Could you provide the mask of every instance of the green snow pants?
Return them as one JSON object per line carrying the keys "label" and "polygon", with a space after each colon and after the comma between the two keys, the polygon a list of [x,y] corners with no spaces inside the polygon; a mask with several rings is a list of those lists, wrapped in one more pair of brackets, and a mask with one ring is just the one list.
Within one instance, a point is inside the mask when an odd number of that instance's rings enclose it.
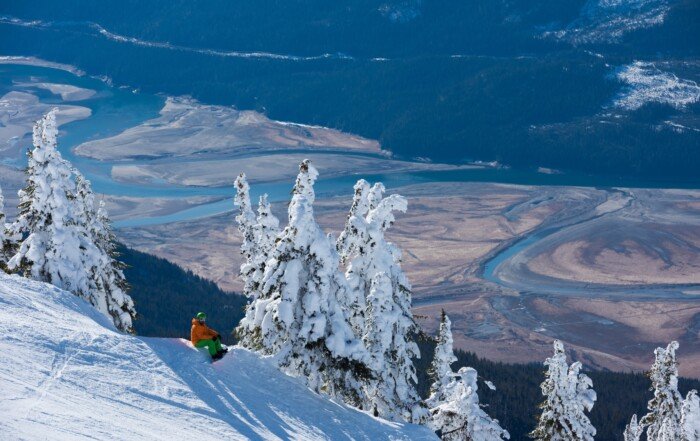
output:
{"label": "green snow pants", "polygon": [[206,347],[208,349],[209,353],[212,357],[216,355],[222,348],[220,339],[213,340],[211,339],[204,339],[199,341],[198,341],[195,347],[200,348]]}

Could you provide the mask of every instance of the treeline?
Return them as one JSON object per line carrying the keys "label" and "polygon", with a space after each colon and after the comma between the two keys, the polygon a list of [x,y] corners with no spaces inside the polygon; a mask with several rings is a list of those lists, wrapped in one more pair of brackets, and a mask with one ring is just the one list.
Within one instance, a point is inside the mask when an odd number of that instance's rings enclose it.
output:
{"label": "treeline", "polygon": [[[458,360],[453,366],[469,366],[475,368],[483,379],[493,382],[497,389],[493,391],[485,387],[480,387],[479,396],[488,413],[499,421],[510,432],[512,440],[526,440],[529,432],[535,427],[540,410],[538,407],[542,401],[540,385],[544,378],[545,369],[542,363],[514,364],[491,361],[480,357],[474,353],[457,349],[454,353]],[[596,440],[603,441],[622,440],[622,434],[632,414],[640,415],[645,413],[647,404],[652,397],[649,377],[644,373],[633,373],[589,370],[585,372],[592,380],[599,399],[589,414],[591,422],[597,431]],[[421,358],[414,361],[418,374],[418,390],[422,397],[428,398],[430,383],[428,372],[435,348],[435,341],[422,338],[419,342]],[[700,390],[700,380],[695,379],[679,378],[679,390],[684,395],[691,389]]]}
{"label": "treeline", "polygon": [[197,312],[203,311],[208,314],[208,324],[221,333],[223,342],[232,345],[235,341],[232,332],[243,316],[246,299],[239,294],[222,291],[216,284],[164,259],[120,245],[118,249],[120,260],[126,264],[124,273],[131,287],[130,293],[138,313],[134,325],[137,335],[156,337],[177,337],[190,339],[191,320]]}

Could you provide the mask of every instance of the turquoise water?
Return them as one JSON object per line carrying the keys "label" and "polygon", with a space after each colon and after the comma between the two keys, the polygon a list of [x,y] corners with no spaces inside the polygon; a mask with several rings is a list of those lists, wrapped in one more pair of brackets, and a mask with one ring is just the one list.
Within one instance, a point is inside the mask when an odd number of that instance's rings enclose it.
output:
{"label": "turquoise water", "polygon": [[515,242],[501,251],[495,254],[496,255],[486,262],[483,268],[482,277],[487,280],[498,284],[502,283],[501,279],[497,276],[498,267],[504,262],[509,260],[509,259],[545,237],[557,231],[556,227],[555,228],[545,229],[525,237]]}
{"label": "turquoise water", "polygon": [[[159,184],[127,184],[114,181],[111,177],[112,163],[98,161],[74,155],[72,149],[83,142],[115,135],[130,127],[138,125],[157,116],[165,101],[164,97],[133,92],[130,88],[111,87],[104,82],[94,78],[77,76],[69,72],[43,67],[16,65],[0,65],[0,96],[11,90],[23,89],[17,84],[38,81],[72,85],[97,91],[91,99],[68,103],[91,108],[92,117],[62,126],[59,147],[63,155],[91,180],[95,191],[111,195],[137,197],[181,198],[196,196],[216,197],[216,201],[161,217],[137,218],[117,223],[118,227],[160,224],[209,216],[232,210],[233,187],[193,187]],[[533,185],[553,185],[651,187],[697,188],[697,183],[625,179],[569,173],[550,175],[529,170],[496,169],[488,168],[444,171],[434,171],[387,173],[369,175],[361,174],[321,179],[317,182],[316,190],[319,197],[338,195],[351,195],[353,186],[357,179],[364,178],[372,182],[381,180],[390,190],[412,184],[438,182],[494,182]],[[252,197],[267,193],[272,201],[283,201],[288,199],[293,181],[257,184],[252,187]],[[22,167],[25,161],[23,153],[31,144],[31,138],[22,140],[23,152],[0,160]],[[47,91],[29,87],[24,88],[48,103],[61,103],[60,98]],[[231,171],[233,180],[236,171]],[[489,265],[499,263],[491,261]]]}

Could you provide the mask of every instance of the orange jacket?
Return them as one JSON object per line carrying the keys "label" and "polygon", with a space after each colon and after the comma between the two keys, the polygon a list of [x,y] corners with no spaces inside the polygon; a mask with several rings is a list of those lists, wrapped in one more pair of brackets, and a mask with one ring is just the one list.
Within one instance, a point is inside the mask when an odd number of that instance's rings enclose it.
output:
{"label": "orange jacket", "polygon": [[191,341],[194,346],[201,340],[212,339],[219,334],[218,333],[204,324],[199,322],[197,319],[193,318],[192,320],[191,335]]}

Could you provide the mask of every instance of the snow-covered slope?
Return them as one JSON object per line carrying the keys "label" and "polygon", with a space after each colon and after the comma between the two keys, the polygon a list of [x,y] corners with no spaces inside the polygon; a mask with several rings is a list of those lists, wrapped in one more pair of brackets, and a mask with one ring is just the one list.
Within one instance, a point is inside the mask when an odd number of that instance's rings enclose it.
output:
{"label": "snow-covered slope", "polygon": [[555,31],[546,32],[544,36],[566,41],[575,45],[582,44],[619,43],[624,35],[636,30],[662,25],[668,12],[675,0],[588,0],[583,7],[579,17],[562,29]]}
{"label": "snow-covered slope", "polygon": [[309,439],[425,440],[436,438],[427,428],[382,421],[314,394],[294,379],[283,375],[265,360],[243,349],[236,349],[217,364],[209,363],[207,357],[183,340],[134,337],[118,333],[108,320],[79,298],[48,285],[0,273],[0,440],[110,439],[135,440]]}

